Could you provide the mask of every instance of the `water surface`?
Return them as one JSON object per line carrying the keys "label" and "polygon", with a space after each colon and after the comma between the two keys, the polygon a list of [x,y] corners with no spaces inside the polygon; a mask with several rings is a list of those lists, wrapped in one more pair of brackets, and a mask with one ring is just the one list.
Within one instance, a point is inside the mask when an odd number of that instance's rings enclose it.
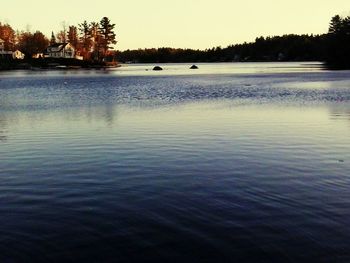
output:
{"label": "water surface", "polygon": [[324,71],[318,63],[224,63],[219,64],[199,64],[199,71],[190,71],[185,64],[166,64],[163,72],[151,72],[152,65],[131,65],[114,70],[102,71],[20,71],[0,72],[0,261],[5,262],[60,262],[64,261],[109,262],[310,262],[350,262],[350,173],[350,71]]}

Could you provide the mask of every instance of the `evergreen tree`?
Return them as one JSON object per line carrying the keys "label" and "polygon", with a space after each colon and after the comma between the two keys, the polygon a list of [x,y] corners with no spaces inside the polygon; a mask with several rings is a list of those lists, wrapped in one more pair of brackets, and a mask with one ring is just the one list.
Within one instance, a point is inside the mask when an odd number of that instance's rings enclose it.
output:
{"label": "evergreen tree", "polygon": [[338,14],[331,19],[329,29],[328,38],[327,59],[327,63],[331,68],[342,69],[350,68],[350,17],[341,18]]}
{"label": "evergreen tree", "polygon": [[53,31],[52,32],[50,41],[50,45],[52,45],[56,44],[56,38]]}
{"label": "evergreen tree", "polygon": [[90,28],[89,33],[90,39],[92,43],[93,50],[92,54],[92,58],[99,61],[101,58],[101,56],[103,53],[101,49],[102,49],[102,37],[100,32],[99,25],[97,22],[91,22],[90,24]]}
{"label": "evergreen tree", "polygon": [[80,38],[79,38],[81,43],[82,49],[83,50],[81,50],[84,57],[86,59],[88,58],[88,54],[91,48],[92,40],[91,42],[90,35],[90,27],[87,21],[85,20],[84,22],[78,25],[79,26]]}
{"label": "evergreen tree", "polygon": [[100,22],[100,26],[99,28],[102,38],[102,47],[103,53],[105,56],[108,50],[109,49],[113,49],[113,47],[109,45],[114,44],[118,43],[117,42],[116,39],[116,35],[114,32],[114,30],[115,24],[111,24],[111,22],[109,18],[105,17],[104,16]]}
{"label": "evergreen tree", "polygon": [[332,17],[329,27],[329,31],[327,31],[331,34],[338,33],[341,31],[342,27],[342,20],[340,16],[339,15],[335,15],[337,16]]}

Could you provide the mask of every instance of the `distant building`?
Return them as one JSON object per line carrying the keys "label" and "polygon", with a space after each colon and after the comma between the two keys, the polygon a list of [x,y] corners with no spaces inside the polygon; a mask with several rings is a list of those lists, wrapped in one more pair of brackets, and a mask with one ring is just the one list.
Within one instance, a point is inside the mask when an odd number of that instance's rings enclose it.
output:
{"label": "distant building", "polygon": [[0,38],[0,52],[3,52],[4,51],[4,47],[5,41]]}
{"label": "distant building", "polygon": [[10,51],[5,51],[5,41],[1,39],[0,40],[0,58],[6,58],[8,59],[12,57],[12,53],[14,52]]}
{"label": "distant building", "polygon": [[36,59],[43,58],[45,57],[44,53],[36,53],[32,55],[32,58]]}
{"label": "distant building", "polygon": [[15,59],[20,59],[20,60],[24,59],[25,55],[25,54],[18,50],[17,50],[13,52],[12,53],[12,58]]}
{"label": "distant building", "polygon": [[75,57],[75,59],[79,60],[83,60],[84,59],[83,56],[79,55],[81,54],[76,54]]}
{"label": "distant building", "polygon": [[41,53],[35,54],[35,58],[47,57],[50,58],[71,58],[79,60],[83,60],[83,58],[70,43],[56,43],[49,46],[44,54]]}
{"label": "distant building", "polygon": [[57,43],[50,45],[47,49],[47,57],[52,58],[75,58],[75,48],[69,43]]}

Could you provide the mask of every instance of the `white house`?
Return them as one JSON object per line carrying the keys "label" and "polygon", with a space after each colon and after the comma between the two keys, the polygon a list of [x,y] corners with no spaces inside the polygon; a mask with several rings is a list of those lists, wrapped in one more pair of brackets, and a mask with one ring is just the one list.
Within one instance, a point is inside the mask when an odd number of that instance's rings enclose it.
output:
{"label": "white house", "polygon": [[4,58],[11,59],[9,58],[16,59],[24,59],[25,56],[21,51],[17,50],[13,52],[11,51],[5,51],[5,41],[1,39],[0,40],[0,58]]}
{"label": "white house", "polygon": [[15,59],[24,59],[25,55],[25,54],[18,50],[17,50],[13,52],[12,53],[12,58]]}
{"label": "white house", "polygon": [[4,50],[4,45],[5,41],[1,39],[0,40],[0,52],[3,52]]}
{"label": "white house", "polygon": [[55,43],[57,44],[50,45],[47,49],[47,57],[54,58],[75,58],[75,50],[73,46],[69,43]]}
{"label": "white house", "polygon": [[8,58],[12,56],[12,51],[5,51],[5,41],[1,39],[0,40],[0,58]]}

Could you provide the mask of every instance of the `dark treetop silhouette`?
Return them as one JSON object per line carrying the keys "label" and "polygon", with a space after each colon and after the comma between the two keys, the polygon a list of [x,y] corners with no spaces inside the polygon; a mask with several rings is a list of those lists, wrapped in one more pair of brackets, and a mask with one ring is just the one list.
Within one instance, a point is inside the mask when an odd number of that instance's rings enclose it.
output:
{"label": "dark treetop silhouette", "polygon": [[339,15],[335,15],[331,20],[329,28],[328,37],[328,42],[327,57],[326,59],[327,63],[331,68],[340,69],[350,68],[350,15],[342,19]]}

